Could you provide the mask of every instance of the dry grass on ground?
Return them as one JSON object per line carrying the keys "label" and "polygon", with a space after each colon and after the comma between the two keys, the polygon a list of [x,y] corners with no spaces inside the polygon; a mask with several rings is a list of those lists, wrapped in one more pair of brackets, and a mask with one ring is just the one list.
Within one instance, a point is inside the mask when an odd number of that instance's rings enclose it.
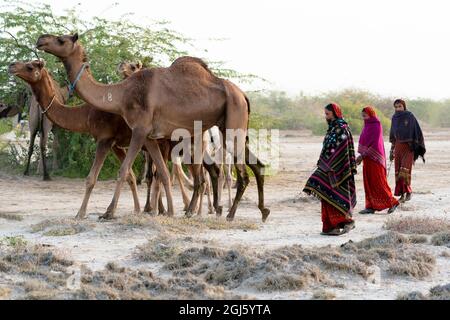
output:
{"label": "dry grass on ground", "polygon": [[0,212],[0,218],[8,220],[21,221],[23,220],[23,216],[20,215],[15,213],[9,212]]}
{"label": "dry grass on ground", "polygon": [[42,232],[44,236],[64,236],[73,235],[92,230],[95,226],[95,223],[85,220],[77,220],[73,218],[59,218],[57,219],[48,219],[40,222],[31,226],[32,232]]}
{"label": "dry grass on ground", "polygon": [[426,295],[425,296],[422,292],[415,291],[408,293],[399,295],[397,299],[400,300],[450,300],[450,283],[445,285],[436,286],[430,289],[428,294]]}
{"label": "dry grass on ground", "polygon": [[238,288],[250,288],[265,292],[297,290],[308,287],[321,285],[335,287],[343,286],[337,281],[331,279],[338,279],[340,274],[347,274],[358,275],[365,279],[369,279],[373,273],[376,266],[394,275],[422,278],[431,274],[435,266],[435,258],[431,255],[414,247],[408,238],[397,233],[390,232],[381,236],[364,240],[357,243],[349,242],[340,247],[305,248],[300,245],[288,246],[262,252],[258,252],[241,246],[230,249],[225,249],[209,245],[195,247],[169,235],[152,239],[147,244],[137,247],[135,257],[142,262],[157,262],[162,263],[164,269],[172,272],[174,276],[183,277],[193,277],[206,281],[208,285],[222,286],[226,289],[231,290]]}
{"label": "dry grass on ground", "polygon": [[259,225],[247,219],[237,218],[231,222],[226,221],[225,217],[218,218],[215,216],[195,216],[190,218],[180,217],[172,217],[158,216],[154,217],[143,214],[137,215],[129,215],[119,218],[118,223],[121,227],[142,228],[151,228],[163,232],[169,232],[190,234],[194,231],[211,230],[241,230],[246,231],[259,229]]}
{"label": "dry grass on ground", "polygon": [[384,228],[387,230],[394,231],[407,234],[426,234],[430,235],[435,233],[447,231],[447,233],[450,229],[450,221],[443,219],[434,218],[428,217],[406,217],[402,216],[388,219],[385,223]]}
{"label": "dry grass on ground", "polygon": [[431,239],[431,244],[432,244],[436,246],[446,246],[450,248],[450,231],[443,231],[445,232],[440,232],[433,235]]}

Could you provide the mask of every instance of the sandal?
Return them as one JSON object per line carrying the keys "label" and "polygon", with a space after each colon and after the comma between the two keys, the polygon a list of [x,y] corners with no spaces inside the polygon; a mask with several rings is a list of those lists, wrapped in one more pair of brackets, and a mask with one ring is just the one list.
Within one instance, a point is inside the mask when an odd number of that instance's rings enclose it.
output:
{"label": "sandal", "polygon": [[337,228],[333,229],[327,232],[321,232],[321,235],[332,236],[338,236],[343,234],[344,233],[343,230],[339,229],[340,228]]}
{"label": "sandal", "polygon": [[370,208],[366,208],[366,209],[360,211],[359,214],[374,214],[375,212],[375,210]]}
{"label": "sandal", "polygon": [[391,214],[398,208],[399,204],[394,205],[393,207],[389,208],[390,209],[386,212],[389,214]]}

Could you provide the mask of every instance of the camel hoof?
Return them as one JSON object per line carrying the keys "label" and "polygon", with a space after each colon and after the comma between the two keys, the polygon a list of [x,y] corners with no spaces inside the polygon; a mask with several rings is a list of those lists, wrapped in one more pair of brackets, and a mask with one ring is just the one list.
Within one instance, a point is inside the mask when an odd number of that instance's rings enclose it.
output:
{"label": "camel hoof", "polygon": [[264,208],[261,210],[262,216],[262,222],[266,222],[267,219],[270,213],[270,209],[266,208]]}
{"label": "camel hoof", "polygon": [[107,212],[101,216],[99,216],[99,220],[101,221],[106,220],[104,221],[108,220],[111,220],[116,219],[113,213],[109,212]]}
{"label": "camel hoof", "polygon": [[160,216],[168,216],[168,212],[166,211],[161,211],[157,214]]}
{"label": "camel hoof", "polygon": [[78,213],[75,217],[76,220],[83,220],[87,219],[87,217],[86,213]]}
{"label": "camel hoof", "polygon": [[190,218],[192,217],[194,213],[191,211],[187,210],[185,213],[185,217]]}
{"label": "camel hoof", "polygon": [[234,216],[227,215],[226,219],[228,222],[232,222],[234,220]]}
{"label": "camel hoof", "polygon": [[157,212],[152,209],[148,209],[150,210],[144,210],[143,214],[150,215],[150,216],[154,216],[158,215],[155,213]]}
{"label": "camel hoof", "polygon": [[217,206],[216,212],[216,216],[218,217],[222,216],[223,208],[223,206],[219,206],[218,208]]}

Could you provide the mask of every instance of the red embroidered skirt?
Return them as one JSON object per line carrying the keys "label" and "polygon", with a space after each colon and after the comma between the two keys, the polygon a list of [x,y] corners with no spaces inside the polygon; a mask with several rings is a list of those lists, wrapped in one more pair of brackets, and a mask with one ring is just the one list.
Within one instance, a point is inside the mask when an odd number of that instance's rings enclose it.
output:
{"label": "red embroidered skirt", "polygon": [[328,232],[334,229],[338,228],[342,228],[345,224],[353,221],[352,219],[346,218],[344,214],[324,200],[322,200],[322,219],[323,225],[322,232]]}
{"label": "red embroidered skirt", "polygon": [[396,180],[395,195],[400,196],[406,193],[412,193],[411,182],[411,178],[412,166],[414,162],[414,152],[410,148],[408,143],[395,143],[395,172]]}
{"label": "red embroidered skirt", "polygon": [[386,170],[383,165],[367,157],[363,159],[363,175],[365,194],[365,207],[379,211],[392,207],[398,204],[398,201],[393,197],[392,192],[388,184],[386,174]]}

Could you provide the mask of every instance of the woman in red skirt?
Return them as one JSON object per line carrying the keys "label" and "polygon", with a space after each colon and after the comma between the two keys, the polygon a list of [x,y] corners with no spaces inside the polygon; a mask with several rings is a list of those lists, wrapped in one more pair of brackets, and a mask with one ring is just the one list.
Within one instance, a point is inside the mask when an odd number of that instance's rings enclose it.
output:
{"label": "woman in red skirt", "polygon": [[392,122],[390,134],[390,141],[392,144],[390,155],[390,160],[395,160],[395,170],[396,180],[395,195],[400,197],[399,202],[409,201],[412,195],[411,178],[412,166],[420,155],[425,163],[424,155],[426,151],[423,134],[419,124],[413,113],[407,110],[406,104],[404,100],[398,99],[394,103],[395,113],[392,118]]}
{"label": "woman in red skirt", "polygon": [[381,123],[376,114],[375,109],[369,106],[362,109],[362,117],[364,121],[364,126],[360,137],[358,151],[360,155],[357,159],[358,164],[363,162],[363,175],[365,194],[365,209],[359,212],[362,214],[372,214],[376,211],[381,211],[388,208],[388,213],[394,212],[399,203],[393,196],[387,181],[386,166],[386,161],[383,137],[383,131]]}

